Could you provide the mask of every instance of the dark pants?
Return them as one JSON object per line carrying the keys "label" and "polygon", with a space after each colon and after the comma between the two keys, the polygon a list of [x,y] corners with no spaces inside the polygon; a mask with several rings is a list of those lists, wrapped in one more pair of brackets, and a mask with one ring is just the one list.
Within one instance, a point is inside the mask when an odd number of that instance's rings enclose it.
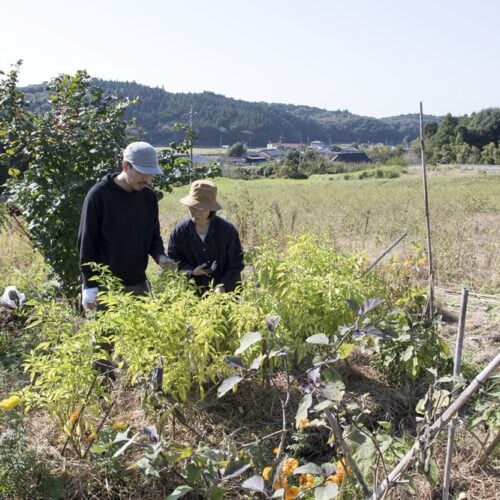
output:
{"label": "dark pants", "polygon": [[[115,381],[116,377],[114,370],[117,366],[107,359],[100,359],[94,362],[94,367],[102,374],[107,376],[110,380]],[[144,296],[152,292],[150,284],[147,280],[142,283],[135,285],[124,286],[124,293],[131,293],[135,296]],[[109,359],[112,356],[114,347],[112,343],[104,341],[105,342],[97,342],[96,346],[99,350],[104,351],[109,355]],[[98,304],[97,311],[105,311],[106,307]],[[103,338],[106,338],[105,333]]]}

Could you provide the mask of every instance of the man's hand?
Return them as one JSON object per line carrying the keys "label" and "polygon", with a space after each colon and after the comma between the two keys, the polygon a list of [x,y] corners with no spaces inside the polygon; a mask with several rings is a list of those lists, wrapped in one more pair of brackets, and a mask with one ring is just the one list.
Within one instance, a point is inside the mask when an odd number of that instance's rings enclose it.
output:
{"label": "man's hand", "polygon": [[160,255],[157,260],[158,264],[162,269],[163,270],[173,270],[171,271],[177,270],[177,266],[176,262],[165,255]]}
{"label": "man's hand", "polygon": [[210,266],[209,268],[206,263],[205,263],[196,267],[192,272],[192,276],[205,276],[209,275],[211,272]]}
{"label": "man's hand", "polygon": [[95,310],[97,307],[97,298],[98,288],[96,287],[86,289],[82,288],[82,303],[83,307],[87,310]]}

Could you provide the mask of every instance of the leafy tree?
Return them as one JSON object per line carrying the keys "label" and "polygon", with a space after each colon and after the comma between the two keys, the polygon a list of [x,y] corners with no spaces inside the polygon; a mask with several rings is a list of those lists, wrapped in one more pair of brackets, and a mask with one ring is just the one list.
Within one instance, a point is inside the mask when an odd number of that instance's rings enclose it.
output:
{"label": "leafy tree", "polygon": [[0,194],[3,190],[3,185],[6,181],[8,177],[8,173],[11,168],[15,168],[20,171],[24,171],[26,167],[25,151],[24,146],[32,131],[33,127],[30,115],[26,111],[27,104],[22,93],[17,90],[18,74],[21,63],[20,60],[6,76],[4,72],[0,71],[0,94]]}
{"label": "leafy tree", "polygon": [[468,124],[469,136],[468,142],[473,145],[480,147],[484,147],[490,143],[496,143],[498,146],[500,139],[500,108],[489,108],[473,114],[470,119]]}
{"label": "leafy tree", "polygon": [[[16,108],[25,127],[23,139],[25,169],[11,169],[12,178],[8,182],[8,187],[13,196],[9,201],[21,211],[27,223],[27,228],[35,248],[39,250],[61,283],[64,292],[69,296],[76,294],[79,281],[79,274],[76,243],[80,212],[84,197],[89,188],[106,173],[114,169],[126,136],[126,124],[122,119],[123,114],[129,104],[128,100],[120,101],[110,96],[105,97],[103,91],[90,85],[90,76],[84,71],[79,71],[74,76],[62,75],[51,81],[48,87],[50,91],[50,109],[41,116],[30,113],[22,113],[20,107]],[[15,88],[9,85],[10,100],[19,101],[19,96]],[[9,135],[3,134],[1,143],[5,149]],[[17,69],[10,76],[10,81],[17,80]],[[32,130],[27,138],[26,130]],[[8,130],[12,130],[16,122]]]}
{"label": "leafy tree", "polygon": [[240,142],[235,142],[228,150],[228,155],[231,157],[242,157],[246,152],[246,147]]}

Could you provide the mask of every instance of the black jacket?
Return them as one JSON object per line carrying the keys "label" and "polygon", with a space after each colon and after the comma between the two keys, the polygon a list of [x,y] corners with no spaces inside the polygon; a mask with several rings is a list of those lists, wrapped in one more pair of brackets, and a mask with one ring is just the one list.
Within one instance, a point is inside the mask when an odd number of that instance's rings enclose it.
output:
{"label": "black jacket", "polygon": [[117,174],[107,174],[103,179],[90,189],[85,199],[82,210],[78,238],[78,245],[81,270],[85,289],[98,285],[89,278],[95,273],[84,263],[93,262],[109,265],[111,272],[121,280],[125,286],[135,285],[145,281],[149,254],[155,259],[165,253],[159,225],[157,197],[153,190],[147,187],[140,191],[128,192],[116,184],[113,179]]}
{"label": "black jacket", "polygon": [[178,223],[170,235],[168,246],[168,256],[178,262],[178,268],[186,272],[189,278],[194,268],[204,263],[212,264],[213,260],[217,262],[217,267],[210,277],[206,276],[192,276],[198,286],[205,290],[209,287],[212,281],[215,285],[223,284],[226,291],[232,291],[241,280],[241,272],[244,267],[243,254],[238,232],[232,224],[219,216],[215,216],[211,221],[204,243],[195,231],[195,225],[188,217]]}

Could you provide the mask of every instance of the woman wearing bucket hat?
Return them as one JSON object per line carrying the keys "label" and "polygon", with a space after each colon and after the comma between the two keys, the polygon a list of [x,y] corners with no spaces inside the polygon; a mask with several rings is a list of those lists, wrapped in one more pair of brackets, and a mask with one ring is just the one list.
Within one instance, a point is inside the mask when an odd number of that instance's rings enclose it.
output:
{"label": "woman wearing bucket hat", "polygon": [[215,290],[219,292],[234,290],[241,279],[241,272],[244,266],[242,249],[238,232],[232,224],[215,214],[223,207],[217,202],[217,186],[211,181],[203,179],[192,182],[189,194],[179,201],[186,206],[189,212],[189,217],[179,222],[170,235],[168,246],[168,256],[178,263],[178,269],[184,271],[189,279],[193,279],[198,287],[200,294],[207,290],[213,285]]}

